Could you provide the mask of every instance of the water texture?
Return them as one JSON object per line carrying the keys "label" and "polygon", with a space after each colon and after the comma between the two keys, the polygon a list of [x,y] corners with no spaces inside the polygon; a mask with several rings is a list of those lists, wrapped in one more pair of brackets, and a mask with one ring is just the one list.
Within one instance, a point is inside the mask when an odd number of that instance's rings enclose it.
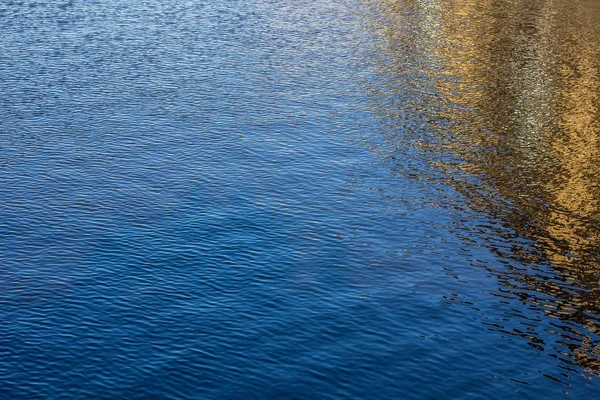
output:
{"label": "water texture", "polygon": [[0,6],[0,399],[120,398],[243,399],[422,399],[593,398],[600,390],[600,3],[590,0],[233,0],[3,1]]}

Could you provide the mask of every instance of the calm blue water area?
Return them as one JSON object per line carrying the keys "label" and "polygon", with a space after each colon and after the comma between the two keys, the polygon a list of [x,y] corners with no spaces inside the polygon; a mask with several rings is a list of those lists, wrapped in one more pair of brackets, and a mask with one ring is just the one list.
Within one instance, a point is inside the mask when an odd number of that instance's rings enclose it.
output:
{"label": "calm blue water area", "polygon": [[[445,165],[467,165],[463,152],[447,150],[473,142],[439,136],[471,122],[434,118],[453,101],[429,72],[442,68],[421,50],[420,36],[412,36],[414,46],[391,46],[384,19],[390,2],[339,0],[125,0],[65,1],[5,0],[0,7],[0,399],[112,398],[135,399],[422,399],[593,398],[600,388],[596,251],[573,255],[582,262],[580,270],[548,255],[553,246],[517,223],[536,219],[490,179]],[[417,2],[414,18],[430,15],[421,2]],[[581,223],[591,228],[597,221],[590,216]],[[412,67],[395,73],[390,64]],[[510,155],[502,165],[515,166]]]}

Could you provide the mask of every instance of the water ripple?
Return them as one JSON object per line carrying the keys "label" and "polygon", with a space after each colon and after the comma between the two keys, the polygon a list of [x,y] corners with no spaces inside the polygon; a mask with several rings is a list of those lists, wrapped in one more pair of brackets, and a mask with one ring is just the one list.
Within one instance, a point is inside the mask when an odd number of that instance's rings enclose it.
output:
{"label": "water ripple", "polygon": [[597,105],[599,9],[593,2],[460,1],[322,0],[277,1],[11,0],[0,3],[0,242],[0,394],[2,398],[370,398],[556,398],[568,393],[580,398],[597,392],[599,370],[598,247],[599,207]]}

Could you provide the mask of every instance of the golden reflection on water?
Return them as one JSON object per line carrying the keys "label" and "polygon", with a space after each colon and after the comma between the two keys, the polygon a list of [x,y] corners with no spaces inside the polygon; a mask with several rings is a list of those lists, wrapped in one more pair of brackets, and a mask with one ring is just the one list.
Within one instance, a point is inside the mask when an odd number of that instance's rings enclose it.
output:
{"label": "golden reflection on water", "polygon": [[[540,263],[553,266],[553,277],[536,275],[535,271],[513,273],[510,281],[503,282],[526,301],[539,307],[549,316],[571,325],[559,325],[555,333],[564,338],[565,350],[554,355],[568,363],[577,363],[592,374],[600,375],[600,300],[598,293],[600,280],[600,3],[591,1],[537,0],[364,0],[372,14],[365,22],[381,55],[372,67],[383,81],[369,87],[374,94],[374,110],[387,122],[385,136],[399,149],[407,144],[418,149],[431,166],[444,173],[444,180],[469,200],[471,208],[485,212],[519,235],[535,241],[535,251],[525,251],[517,245],[506,257],[524,264]],[[411,124],[407,120],[421,121]]]}

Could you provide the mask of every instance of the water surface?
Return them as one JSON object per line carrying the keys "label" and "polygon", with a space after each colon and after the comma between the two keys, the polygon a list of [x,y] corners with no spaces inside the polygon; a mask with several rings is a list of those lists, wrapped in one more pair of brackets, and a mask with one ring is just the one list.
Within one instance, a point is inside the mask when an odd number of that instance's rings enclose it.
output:
{"label": "water surface", "polygon": [[600,388],[600,315],[598,286],[600,282],[600,4],[594,1],[457,0],[273,0],[191,1],[123,0],[69,1],[21,0],[0,4],[0,277],[0,394],[5,398],[191,398],[195,399],[336,398],[591,398]]}

